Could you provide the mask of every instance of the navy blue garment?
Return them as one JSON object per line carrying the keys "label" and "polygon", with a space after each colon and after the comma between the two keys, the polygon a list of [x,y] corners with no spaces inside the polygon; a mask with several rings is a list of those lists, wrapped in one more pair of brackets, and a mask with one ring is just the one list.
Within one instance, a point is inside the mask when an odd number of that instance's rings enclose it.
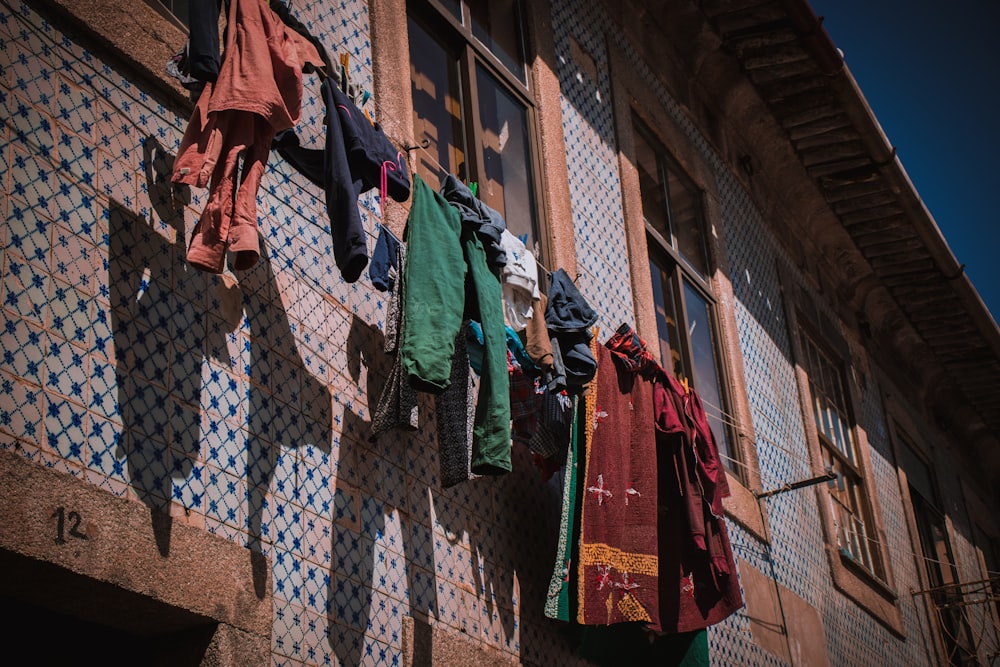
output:
{"label": "navy blue garment", "polygon": [[593,338],[589,328],[597,321],[598,316],[577,288],[564,269],[560,268],[552,273],[545,316],[546,325],[552,339],[554,358],[560,350],[567,392],[577,393],[594,378],[598,364],[590,350],[589,341]]}
{"label": "navy blue garment", "polygon": [[410,195],[410,183],[405,156],[388,140],[379,123],[372,123],[339,87],[333,86],[336,107],[344,137],[344,144],[351,173],[355,180],[361,179],[363,186],[357,193],[360,194],[378,186],[383,197],[387,195],[398,202],[406,201]]}
{"label": "navy blue garment", "polygon": [[506,254],[500,243],[501,236],[506,227],[503,217],[496,211],[475,197],[467,186],[452,174],[447,174],[441,186],[440,192],[449,203],[459,211],[463,225],[471,227],[480,239],[486,251],[487,261],[491,268],[498,270],[506,265]]}
{"label": "navy blue garment", "polygon": [[190,0],[188,12],[189,41],[188,50],[188,75],[202,82],[213,82],[217,80],[221,64],[220,45],[218,30],[220,13],[221,0]]}
{"label": "navy blue garment", "polygon": [[372,125],[334,82],[325,77],[320,89],[326,109],[326,134],[325,149],[319,150],[302,148],[296,135],[290,129],[278,134],[273,142],[279,154],[310,180],[324,189],[334,246],[334,256],[345,282],[357,282],[368,262],[366,237],[357,204],[358,196],[375,187],[384,187],[387,194],[397,201],[405,201],[409,196],[410,183],[405,160],[384,134],[378,124]]}
{"label": "navy blue garment", "polygon": [[547,295],[548,301],[545,316],[546,325],[550,332],[578,332],[587,331],[597,320],[597,314],[585,299],[564,269],[560,268],[551,274],[550,288]]}
{"label": "navy blue garment", "polygon": [[382,227],[374,249],[369,267],[369,277],[374,287],[380,291],[390,291],[394,289],[396,271],[398,271],[397,260],[397,255],[400,243],[394,235],[386,228]]}

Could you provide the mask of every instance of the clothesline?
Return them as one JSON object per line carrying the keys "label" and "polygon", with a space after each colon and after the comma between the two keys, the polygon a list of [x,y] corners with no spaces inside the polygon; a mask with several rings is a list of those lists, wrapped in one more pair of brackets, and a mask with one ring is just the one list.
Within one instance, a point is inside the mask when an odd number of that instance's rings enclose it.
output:
{"label": "clothesline", "polygon": [[[774,447],[788,454],[800,462],[806,464],[808,470],[812,464],[810,460],[801,454],[781,445],[773,439],[759,433],[755,433],[753,438],[762,440]],[[720,408],[702,397],[702,402],[706,405],[718,411],[721,416],[718,420],[734,428],[739,436],[749,438],[750,434],[743,431],[735,421],[735,417]],[[763,473],[758,468],[757,473]]]}
{"label": "clothesline", "polygon": [[[7,0],[0,0],[0,4],[7,8],[12,16],[16,17],[18,21],[34,35],[54,46],[60,46],[56,40],[33,24],[19,12],[15,11]],[[71,60],[64,60],[64,67],[73,67],[73,73],[83,80],[87,80],[82,71],[82,58],[73,53]],[[720,420],[736,429],[741,436],[747,435],[740,430],[733,417],[720,408],[703,399],[704,403],[729,419]],[[425,146],[419,145],[412,147],[400,147],[424,150],[425,159],[430,161],[444,173],[449,173]],[[141,132],[145,132],[149,129],[140,125],[133,119],[140,116],[133,113],[123,120],[126,124]],[[402,241],[389,226],[381,222],[376,222],[378,229],[388,234],[401,243]],[[763,439],[773,446],[794,456],[799,457],[796,453],[783,447],[774,441],[758,434],[756,437]],[[380,103],[373,98],[368,98],[363,106],[372,105],[376,114],[381,115]],[[536,258],[536,262],[549,278],[552,274],[552,270]],[[340,82],[339,71],[335,67],[333,71],[325,74]],[[738,465],[751,469],[747,464],[727,457]],[[108,84],[123,92],[127,92],[109,80]],[[598,311],[607,321],[606,312]],[[763,475],[763,471],[756,469],[757,474]],[[574,278],[574,282],[579,279],[579,274]],[[765,418],[771,421],[767,416],[761,413]],[[809,464],[808,460],[800,459]]]}

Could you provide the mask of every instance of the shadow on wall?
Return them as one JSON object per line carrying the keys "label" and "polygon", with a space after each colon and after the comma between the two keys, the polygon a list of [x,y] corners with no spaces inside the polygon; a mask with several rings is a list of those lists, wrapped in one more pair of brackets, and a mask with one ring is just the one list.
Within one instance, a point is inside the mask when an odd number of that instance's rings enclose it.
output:
{"label": "shadow on wall", "polygon": [[[352,479],[346,465],[357,464],[356,483],[361,496],[360,513],[355,522],[334,522],[331,549],[334,557],[328,590],[329,642],[341,665],[366,664],[365,634],[378,638],[382,601],[373,602],[378,590],[401,590],[375,540],[385,540],[391,518],[398,511],[405,570],[408,612],[414,623],[412,664],[433,664],[431,626],[434,619],[455,627],[463,627],[473,643],[480,643],[495,615],[499,622],[489,640],[502,644],[517,636],[515,572],[533,560],[541,571],[552,565],[539,555],[549,546],[555,550],[555,532],[520,541],[514,531],[504,532],[500,525],[526,524],[525,516],[536,515],[541,508],[527,506],[538,494],[527,488],[540,484],[526,451],[511,474],[501,480],[477,479],[440,491],[417,475],[409,476],[401,490],[394,473],[385,471],[388,461],[409,473],[424,466],[437,466],[437,458],[429,450],[422,461],[416,461],[419,435],[397,430],[382,436],[377,443],[369,443],[370,417],[348,404],[344,409],[340,451],[342,479]],[[348,377],[360,387],[364,385],[369,413],[379,399],[393,360],[383,351],[383,333],[354,316],[346,343]],[[420,424],[425,428],[435,429],[429,401],[421,403]],[[448,578],[451,584],[439,589],[438,578]],[[530,591],[539,600],[544,600],[545,590]],[[494,508],[494,497],[506,506]],[[469,573],[468,581],[460,581],[463,572]]]}
{"label": "shadow on wall", "polygon": [[[376,553],[375,540],[386,534],[388,516],[399,511],[410,617],[426,621],[430,615],[437,616],[437,593],[434,581],[434,547],[432,529],[410,518],[430,514],[428,493],[408,495],[406,479],[395,478],[386,466],[388,461],[394,462],[400,470],[408,470],[409,452],[393,447],[408,442],[409,438],[384,437],[377,443],[367,442],[371,429],[370,413],[376,405],[388,378],[393,359],[384,352],[384,337],[381,331],[353,315],[345,344],[347,355],[347,374],[352,381],[364,390],[369,410],[368,418],[349,401],[344,408],[339,453],[342,479],[355,482],[363,500],[356,505],[360,515],[333,523],[331,550],[333,560],[327,593],[328,607],[328,640],[341,665],[360,665],[365,663],[365,634],[378,634],[378,628],[369,627],[374,590],[394,587],[402,595],[401,582],[382,580],[386,566],[384,553]],[[421,424],[429,418],[426,410],[421,409]],[[431,664],[422,658],[415,664]]]}
{"label": "shadow on wall", "polygon": [[[186,265],[184,207],[190,198],[186,188],[173,188],[170,182],[173,159],[152,136],[143,141],[146,186],[155,214],[150,221],[112,201],[109,213],[109,278],[119,407],[126,436],[123,440],[133,492],[151,509],[158,548],[163,556],[170,553],[171,507],[186,506],[199,512],[205,494],[201,436],[227,420],[246,432],[245,468],[230,471],[246,480],[246,517],[240,528],[246,532],[254,568],[254,585],[259,598],[268,594],[265,549],[270,490],[280,453],[308,443],[329,453],[332,434],[332,398],[328,387],[305,369],[265,251],[254,268],[239,275],[237,284],[225,276],[210,276]],[[299,492],[293,460],[289,479],[280,478],[275,494],[282,497]],[[239,330],[245,326],[246,349],[239,350]],[[233,359],[231,342],[236,341],[238,358]]]}
{"label": "shadow on wall", "polygon": [[[174,479],[180,484],[192,474],[198,445],[201,357],[195,353],[204,347],[204,328],[200,311],[184,323],[179,316],[193,307],[185,294],[185,305],[174,287],[175,276],[185,270],[174,265],[183,261],[184,245],[183,205],[189,197],[187,190],[173,193],[169,182],[172,160],[151,137],[142,144],[147,190],[158,222],[149,221],[115,201],[109,203],[109,284],[118,398],[124,436],[120,441],[127,459],[130,483],[135,495],[152,510],[154,532],[161,555],[169,555],[171,523],[170,512],[171,500],[183,493],[174,484]],[[190,286],[204,294],[204,280]]]}

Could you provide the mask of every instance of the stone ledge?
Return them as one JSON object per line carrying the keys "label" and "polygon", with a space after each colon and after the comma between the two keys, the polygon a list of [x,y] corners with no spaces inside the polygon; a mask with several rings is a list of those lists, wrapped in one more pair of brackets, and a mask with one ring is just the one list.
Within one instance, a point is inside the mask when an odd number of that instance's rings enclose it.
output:
{"label": "stone ledge", "polygon": [[[62,613],[82,611],[71,606],[82,603],[92,610],[101,608],[102,597],[110,614],[117,614],[121,623],[142,623],[138,611],[145,604],[153,611],[170,607],[172,621],[150,612],[153,624],[172,623],[177,627],[192,627],[200,622],[218,622],[269,644],[272,618],[270,566],[263,558],[252,559],[248,549],[152,511],[141,503],[119,498],[68,474],[43,467],[7,450],[0,451],[0,557],[6,576],[20,571],[21,577],[8,576],[3,591],[21,595],[34,604],[51,608],[62,604]],[[32,585],[32,581],[62,581],[63,587],[54,593]]]}
{"label": "stone ledge", "polygon": [[516,656],[503,652],[496,648],[484,645],[482,641],[478,641],[455,631],[449,631],[437,626],[431,625],[423,620],[406,617],[403,621],[403,657],[402,666],[407,667],[422,667],[426,665],[465,667],[476,667],[513,666],[521,664]]}

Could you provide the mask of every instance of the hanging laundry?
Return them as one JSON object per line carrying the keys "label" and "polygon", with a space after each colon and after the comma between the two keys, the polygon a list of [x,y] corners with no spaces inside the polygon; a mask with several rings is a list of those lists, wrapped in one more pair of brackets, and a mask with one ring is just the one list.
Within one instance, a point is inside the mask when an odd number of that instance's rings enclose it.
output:
{"label": "hanging laundry", "polygon": [[[319,71],[326,75],[333,71],[328,54],[323,45],[291,11],[289,0],[269,0],[268,6],[281,20],[284,24],[306,40],[315,48],[321,58],[322,64],[310,64],[304,67],[303,72],[308,73]],[[211,0],[197,0],[191,4],[201,2],[211,2]]]}
{"label": "hanging laundry", "polygon": [[660,524],[659,529],[660,571],[660,625],[651,628],[669,633],[685,632],[702,629],[721,621],[743,606],[734,560],[724,517],[722,499],[729,495],[728,482],[719,457],[717,445],[698,393],[684,387],[671,376],[661,371],[656,376],[653,399],[656,433]]}
{"label": "hanging laundry", "polygon": [[476,398],[474,382],[470,367],[467,349],[468,331],[470,322],[466,319],[455,338],[455,350],[452,360],[451,382],[447,389],[435,396],[435,410],[437,425],[439,475],[442,488],[448,488],[472,478],[471,460],[474,432]]}
{"label": "hanging laundry", "polygon": [[573,393],[578,393],[594,376],[597,366],[594,357],[589,348],[589,341],[593,338],[589,328],[597,321],[597,314],[579,291],[563,268],[552,273],[545,318],[552,344],[555,366],[559,369],[560,361],[565,374],[565,386]]}
{"label": "hanging laundry", "polygon": [[570,442],[565,458],[560,524],[555,564],[549,585],[544,610],[545,616],[552,619],[568,622],[575,618],[576,606],[575,589],[579,531],[579,503],[581,498],[579,488],[579,449],[581,429],[581,420],[585,418],[585,410],[580,409],[581,403],[579,397],[573,395],[571,409],[571,425]]}
{"label": "hanging laundry", "polygon": [[182,140],[172,177],[173,182],[210,190],[207,204],[196,225],[187,254],[188,262],[199,269],[213,273],[222,273],[227,250],[233,254],[232,269],[237,270],[249,269],[259,260],[260,247],[257,219],[256,197],[275,133],[293,126],[299,118],[302,92],[301,77],[304,64],[322,65],[322,61],[314,46],[282,23],[268,7],[256,0],[232,0],[229,7],[226,46],[216,81],[207,83],[199,98]]}
{"label": "hanging laundry", "polygon": [[501,215],[477,198],[471,189],[452,174],[447,174],[441,186],[441,194],[460,214],[463,225],[472,229],[480,239],[484,248],[489,266],[498,271],[506,264],[507,259],[501,244],[501,236],[506,227],[506,223]]}
{"label": "hanging laundry", "polygon": [[336,263],[345,281],[356,282],[368,262],[367,240],[357,203],[359,195],[378,186],[383,207],[387,195],[399,202],[409,198],[410,184],[405,158],[384,134],[379,124],[372,125],[365,116],[331,79],[325,77],[321,84],[321,93],[326,109],[325,120],[326,130],[325,149],[318,150],[301,147],[298,136],[290,129],[275,136],[275,146],[281,156],[311,181],[324,189]]}
{"label": "hanging laundry", "polygon": [[[384,351],[394,357],[390,373],[377,404],[372,413],[372,422],[369,440],[375,442],[381,434],[393,428],[415,429],[419,427],[417,393],[405,380],[399,350],[405,324],[403,295],[405,284],[401,273],[399,279],[389,301],[385,334]],[[401,244],[397,244],[396,249],[397,262],[401,267],[405,262],[405,249]]]}
{"label": "hanging laundry", "polygon": [[583,625],[602,625],[639,620],[659,627],[660,600],[657,531],[657,468],[651,464],[656,455],[652,407],[652,382],[615,361],[623,353],[595,344],[593,353],[598,361],[594,387],[585,397],[588,417],[586,437],[583,454],[584,486],[582,501],[578,586],[579,607],[576,620]]}
{"label": "hanging laundry", "polygon": [[506,260],[502,273],[502,291],[504,302],[504,313],[507,324],[516,331],[523,331],[532,317],[534,303],[540,296],[538,285],[538,270],[533,254],[527,249],[522,241],[505,229],[501,235],[501,247],[505,254]]}
{"label": "hanging laundry", "polygon": [[397,238],[386,227],[381,226],[379,236],[372,254],[372,258],[369,267],[369,277],[374,287],[380,291],[392,291],[398,271],[397,259],[397,250],[400,244]]}
{"label": "hanging laundry", "polygon": [[573,415],[573,398],[564,390],[554,390],[547,387],[543,387],[537,402],[537,428],[528,443],[529,450],[540,456],[551,459],[560,460],[565,454],[565,450],[569,444]]}
{"label": "hanging laundry", "polygon": [[[508,357],[508,366],[513,361],[527,376],[533,378],[539,376],[539,369],[528,354],[518,333],[505,324],[505,335]],[[482,325],[478,322],[473,320],[468,323],[468,353],[471,366],[476,373],[482,373],[482,367],[484,352],[484,335]]]}
{"label": "hanging laundry", "polygon": [[188,16],[189,40],[183,52],[187,58],[187,72],[192,79],[204,83],[217,81],[221,64],[219,34],[219,20],[222,0],[196,0],[188,3]]}
{"label": "hanging laundry", "polygon": [[547,385],[552,382],[553,354],[552,344],[548,333],[544,315],[547,303],[547,298],[545,294],[539,292],[539,298],[532,302],[532,316],[527,322],[525,331],[526,337],[525,349],[528,355],[539,369],[543,379],[543,383]]}
{"label": "hanging laundry", "polygon": [[[508,349],[508,374],[510,390],[511,420],[512,438],[513,442],[527,445],[537,431],[538,425],[538,414],[539,396],[537,392],[537,379],[527,374],[512,352]],[[508,332],[514,331],[508,327]]]}
{"label": "hanging laundry", "polygon": [[484,334],[484,357],[480,390],[476,410],[471,471],[476,474],[498,475],[511,471],[509,390],[506,369],[506,349],[499,277],[487,267],[485,250],[474,229],[463,223],[458,211],[440,194],[435,192],[418,176],[414,176],[413,198],[404,238],[408,246],[408,260],[404,268],[408,287],[405,292],[407,320],[401,350],[403,368],[411,387],[437,394],[450,386],[455,339],[464,318],[481,322]]}

